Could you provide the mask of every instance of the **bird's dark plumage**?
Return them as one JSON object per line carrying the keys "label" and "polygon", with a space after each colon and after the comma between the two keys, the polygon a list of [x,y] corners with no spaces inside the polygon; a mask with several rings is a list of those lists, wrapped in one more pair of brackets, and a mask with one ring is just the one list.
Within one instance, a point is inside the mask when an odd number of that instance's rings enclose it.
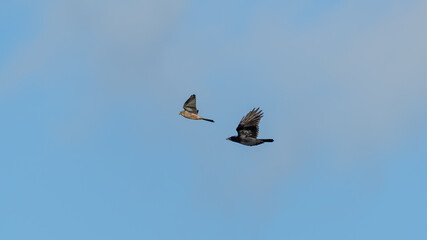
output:
{"label": "bird's dark plumage", "polygon": [[197,110],[196,105],[196,96],[194,93],[193,96],[192,94],[184,104],[183,107],[185,111],[192,113],[198,114],[199,111]]}
{"label": "bird's dark plumage", "polygon": [[238,132],[238,136],[242,138],[250,137],[257,138],[259,129],[258,125],[263,115],[262,111],[258,108],[250,111],[247,115],[242,118],[236,130]]}
{"label": "bird's dark plumage", "polygon": [[236,142],[240,143],[244,145],[252,146],[261,144],[265,142],[273,142],[273,139],[257,139],[259,130],[258,126],[260,121],[263,116],[263,111],[258,108],[254,108],[245,116],[241,120],[236,130],[239,136],[234,136],[227,139]]}

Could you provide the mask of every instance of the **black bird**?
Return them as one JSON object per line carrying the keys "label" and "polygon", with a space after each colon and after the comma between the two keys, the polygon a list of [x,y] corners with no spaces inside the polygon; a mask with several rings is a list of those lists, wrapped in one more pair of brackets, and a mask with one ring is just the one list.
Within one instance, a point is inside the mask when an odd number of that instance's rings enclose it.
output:
{"label": "black bird", "polygon": [[235,142],[245,145],[249,146],[253,146],[261,144],[265,142],[273,142],[273,139],[257,139],[259,128],[258,126],[260,121],[263,116],[262,110],[257,109],[253,108],[247,115],[243,117],[236,129],[238,136],[233,136],[226,139]]}

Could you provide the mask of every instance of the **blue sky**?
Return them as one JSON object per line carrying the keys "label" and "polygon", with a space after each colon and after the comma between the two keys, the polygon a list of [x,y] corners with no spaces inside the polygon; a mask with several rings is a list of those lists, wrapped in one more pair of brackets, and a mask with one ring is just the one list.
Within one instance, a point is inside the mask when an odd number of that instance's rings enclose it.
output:
{"label": "blue sky", "polygon": [[[206,2],[185,0],[135,1],[89,0],[37,1],[2,1],[0,13],[0,124],[2,131],[0,139],[0,239],[310,239],[426,239],[427,209],[426,175],[427,115],[427,54],[426,1],[351,1],[339,0],[317,1],[214,1]],[[260,125],[260,138],[275,138],[275,143],[248,147],[224,140],[234,134],[239,119],[254,107],[261,107],[265,113]],[[185,119],[178,115],[184,101],[193,93],[197,96],[201,116],[216,120],[215,124]]]}

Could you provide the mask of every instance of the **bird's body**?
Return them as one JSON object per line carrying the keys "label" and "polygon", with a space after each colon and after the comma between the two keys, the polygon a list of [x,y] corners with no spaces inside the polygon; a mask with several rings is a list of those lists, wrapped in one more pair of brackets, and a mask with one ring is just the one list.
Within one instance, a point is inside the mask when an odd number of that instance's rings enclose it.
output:
{"label": "bird's body", "polygon": [[253,108],[247,115],[243,117],[236,129],[237,133],[238,131],[238,136],[233,136],[226,139],[228,140],[242,144],[248,146],[253,146],[261,144],[265,142],[273,142],[273,139],[257,139],[259,129],[258,125],[263,115],[262,110],[257,109]]}
{"label": "bird's body", "polygon": [[243,138],[239,138],[238,136],[235,136],[228,138],[228,140],[242,144],[248,146],[253,146],[261,144],[265,142],[272,142],[275,140],[271,139],[260,139],[249,137]]}
{"label": "bird's body", "polygon": [[184,117],[190,119],[197,120],[199,120],[204,119],[198,115],[194,113],[192,113],[185,111],[181,111],[180,114]]}
{"label": "bird's body", "polygon": [[180,115],[186,118],[196,120],[203,120],[211,122],[215,122],[213,120],[204,118],[198,115],[199,110],[196,107],[196,97],[194,94],[190,96],[190,98],[183,104],[184,111],[179,112]]}

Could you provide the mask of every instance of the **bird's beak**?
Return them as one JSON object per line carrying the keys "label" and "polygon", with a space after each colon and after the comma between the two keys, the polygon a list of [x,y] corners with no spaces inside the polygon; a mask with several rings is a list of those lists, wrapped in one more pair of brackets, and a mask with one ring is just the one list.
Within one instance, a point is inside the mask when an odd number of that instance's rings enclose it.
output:
{"label": "bird's beak", "polygon": [[226,138],[226,140],[230,140],[230,138]]}

